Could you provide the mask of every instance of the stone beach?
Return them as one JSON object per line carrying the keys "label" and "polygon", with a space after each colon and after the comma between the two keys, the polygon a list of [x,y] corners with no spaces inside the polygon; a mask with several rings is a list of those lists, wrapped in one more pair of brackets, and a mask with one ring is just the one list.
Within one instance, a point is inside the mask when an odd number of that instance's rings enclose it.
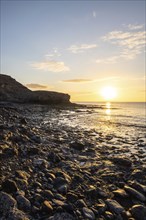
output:
{"label": "stone beach", "polygon": [[[77,115],[81,108],[83,111],[85,107],[75,105],[55,106],[28,104],[0,103],[0,157],[1,161],[0,196],[0,220],[87,220],[146,220],[146,170],[145,143],[142,139],[131,141],[131,143],[127,143],[125,138],[116,137],[116,144],[114,144],[114,134],[109,134],[92,129],[81,129],[78,125],[74,127],[65,124],[60,124],[60,117],[65,121],[66,119],[73,123],[73,118],[70,118],[70,114],[73,110]],[[135,153],[131,153],[130,148],[126,147],[126,144],[132,146],[136,149]],[[69,114],[63,115],[63,111]],[[123,144],[123,147],[117,147]]]}

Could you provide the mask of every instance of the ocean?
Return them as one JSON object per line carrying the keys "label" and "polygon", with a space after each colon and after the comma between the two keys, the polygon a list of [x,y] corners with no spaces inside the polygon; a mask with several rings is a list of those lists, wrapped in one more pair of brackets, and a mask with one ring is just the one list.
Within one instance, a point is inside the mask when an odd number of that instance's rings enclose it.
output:
{"label": "ocean", "polygon": [[80,108],[69,110],[62,110],[56,119],[59,126],[68,126],[74,128],[90,130],[93,129],[98,132],[102,132],[108,135],[113,134],[122,138],[126,137],[130,139],[133,138],[141,138],[146,144],[146,103],[142,102],[136,103],[93,103],[95,102],[82,103],[78,103],[84,106]]}

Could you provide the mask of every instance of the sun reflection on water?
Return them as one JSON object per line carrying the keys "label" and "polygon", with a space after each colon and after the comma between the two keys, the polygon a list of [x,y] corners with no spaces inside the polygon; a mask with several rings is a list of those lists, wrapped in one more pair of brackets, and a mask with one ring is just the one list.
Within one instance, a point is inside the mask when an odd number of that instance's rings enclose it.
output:
{"label": "sun reflection on water", "polygon": [[112,103],[108,102],[106,104],[106,111],[105,109],[106,119],[109,121],[111,118],[111,104]]}

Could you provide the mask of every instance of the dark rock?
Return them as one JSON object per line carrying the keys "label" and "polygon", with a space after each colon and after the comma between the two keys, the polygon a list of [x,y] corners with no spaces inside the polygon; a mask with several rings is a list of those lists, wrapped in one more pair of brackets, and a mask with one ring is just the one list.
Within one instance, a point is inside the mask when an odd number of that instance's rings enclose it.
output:
{"label": "dark rock", "polygon": [[146,220],[146,207],[142,205],[134,205],[131,209],[130,211],[133,217],[137,220]]}
{"label": "dark rock", "polygon": [[122,166],[127,167],[131,167],[132,165],[132,163],[129,158],[123,157],[116,157],[112,158],[112,159],[114,163],[119,165]]}
{"label": "dark rock", "polygon": [[51,200],[53,197],[54,199],[54,197],[53,193],[49,190],[45,190],[42,192],[42,196],[43,195],[45,199]]}
{"label": "dark rock", "polygon": [[30,219],[25,213],[20,210],[16,209],[12,209],[7,215],[7,218],[5,219],[10,220],[30,220]]}
{"label": "dark rock", "polygon": [[84,206],[82,210],[85,217],[86,218],[92,220],[96,219],[95,218],[95,215],[93,211],[90,209],[85,207]]}
{"label": "dark rock", "polygon": [[128,196],[128,195],[124,189],[120,189],[113,191],[114,195],[118,197],[127,198]]}
{"label": "dark rock", "polygon": [[26,212],[29,212],[31,208],[31,204],[29,200],[22,195],[20,195],[16,197],[17,202],[18,204],[18,208]]}
{"label": "dark rock", "polygon": [[10,193],[12,193],[17,192],[18,188],[16,182],[12,180],[7,179],[3,182],[2,183],[2,188],[5,192]]}
{"label": "dark rock", "polygon": [[74,143],[74,141],[70,143],[70,147],[76,150],[82,150],[86,147],[85,146],[82,142],[79,142],[75,141]]}
{"label": "dark rock", "polygon": [[81,200],[77,200],[75,204],[78,208],[82,208],[87,206],[83,199],[79,199]]}
{"label": "dark rock", "polygon": [[116,201],[111,199],[108,199],[105,201],[107,205],[111,211],[117,214],[119,214],[125,211],[123,207]]}
{"label": "dark rock", "polygon": [[66,212],[61,212],[63,213],[57,213],[53,215],[53,216],[48,219],[49,220],[75,220],[75,218],[70,214]]}
{"label": "dark rock", "polygon": [[146,197],[141,193],[131,187],[127,186],[124,186],[124,188],[130,195],[139,200],[143,202],[145,202],[146,201]]}
{"label": "dark rock", "polygon": [[17,203],[15,199],[10,195],[4,192],[0,192],[0,209],[3,213],[4,214],[8,212],[10,212],[8,211],[16,207]]}

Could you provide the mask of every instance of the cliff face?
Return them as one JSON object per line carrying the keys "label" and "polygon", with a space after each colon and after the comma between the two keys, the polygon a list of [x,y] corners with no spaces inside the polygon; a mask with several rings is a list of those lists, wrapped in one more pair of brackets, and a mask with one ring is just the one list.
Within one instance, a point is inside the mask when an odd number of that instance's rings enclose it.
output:
{"label": "cliff face", "polygon": [[70,103],[70,96],[67,94],[55,92],[43,91],[32,91],[27,88],[8,75],[0,74],[0,101],[15,102],[24,103],[28,103],[47,104],[55,104],[66,103]]}

